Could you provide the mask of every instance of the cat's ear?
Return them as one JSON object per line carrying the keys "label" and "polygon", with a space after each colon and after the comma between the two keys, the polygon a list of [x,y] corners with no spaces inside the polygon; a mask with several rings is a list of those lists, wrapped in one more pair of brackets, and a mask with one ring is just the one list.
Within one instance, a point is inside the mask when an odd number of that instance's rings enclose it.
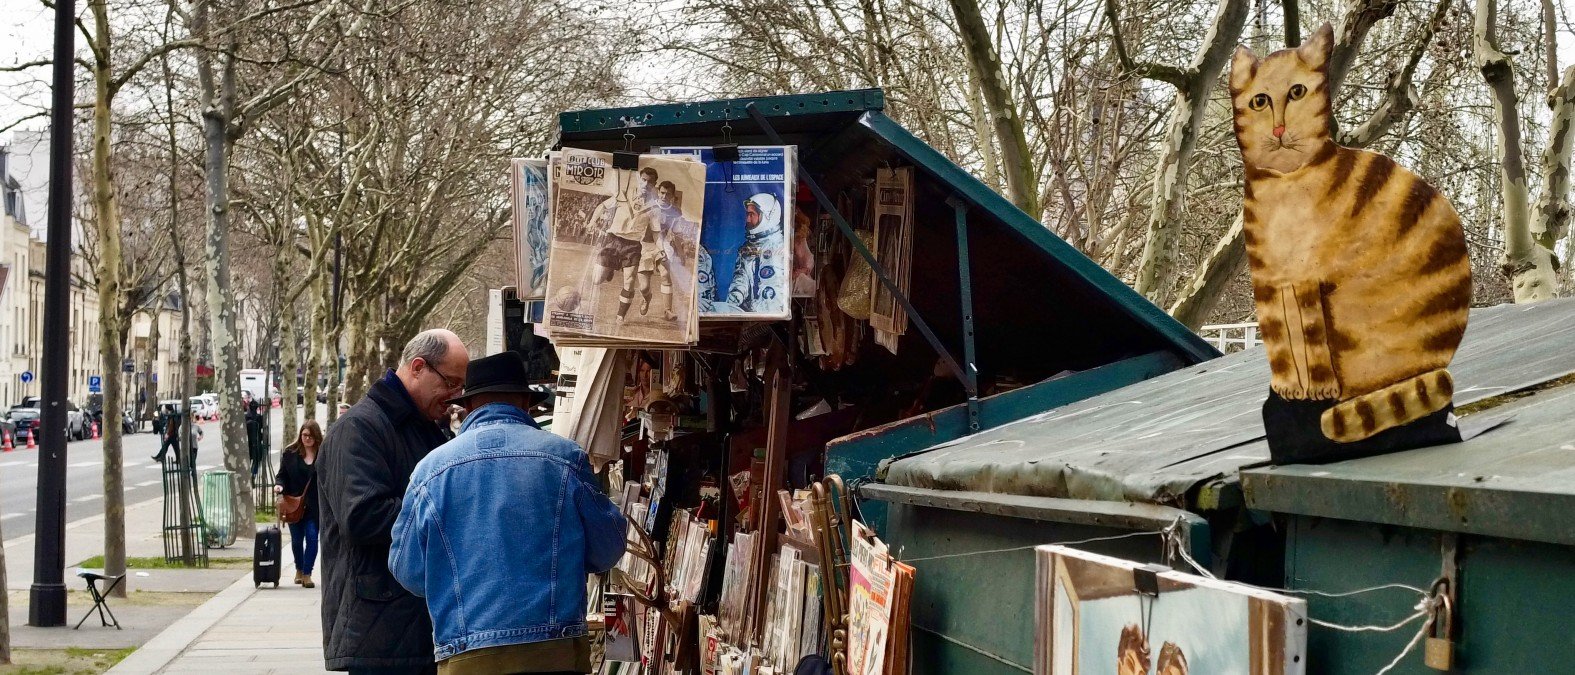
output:
{"label": "cat's ear", "polygon": [[1239,45],[1233,54],[1231,66],[1229,85],[1233,91],[1241,91],[1253,80],[1259,59],[1247,46]]}
{"label": "cat's ear", "polygon": [[1322,69],[1327,63],[1331,55],[1334,39],[1332,25],[1326,22],[1309,38],[1304,41],[1297,49],[1298,58],[1311,69]]}

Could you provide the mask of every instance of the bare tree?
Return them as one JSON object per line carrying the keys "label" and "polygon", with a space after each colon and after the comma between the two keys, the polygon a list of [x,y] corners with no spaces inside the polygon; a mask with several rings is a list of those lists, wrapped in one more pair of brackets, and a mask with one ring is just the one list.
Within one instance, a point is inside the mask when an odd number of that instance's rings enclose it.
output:
{"label": "bare tree", "polygon": [[1549,195],[1547,211],[1533,228],[1521,127],[1521,116],[1512,62],[1499,46],[1496,0],[1478,0],[1476,4],[1473,50],[1475,61],[1491,91],[1498,123],[1498,158],[1501,169],[1504,239],[1503,272],[1510,281],[1516,303],[1535,302],[1551,298],[1557,294],[1556,263],[1550,247],[1556,236],[1549,226],[1559,227],[1563,222],[1563,205],[1567,202],[1570,143],[1568,138],[1572,113],[1569,104],[1550,98],[1555,110],[1556,137],[1544,155],[1545,170],[1550,177],[1550,187],[1563,187],[1563,194]]}

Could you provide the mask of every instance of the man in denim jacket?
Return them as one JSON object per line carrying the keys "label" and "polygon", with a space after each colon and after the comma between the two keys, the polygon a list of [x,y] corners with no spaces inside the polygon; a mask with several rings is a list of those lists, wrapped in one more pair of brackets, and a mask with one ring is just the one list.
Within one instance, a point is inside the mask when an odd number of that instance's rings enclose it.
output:
{"label": "man in denim jacket", "polygon": [[388,566],[401,585],[426,600],[434,629],[435,658],[443,675],[474,673],[588,673],[591,654],[585,625],[587,575],[609,570],[624,553],[627,522],[617,507],[599,488],[583,450],[573,442],[540,429],[527,411],[537,399],[528,387],[525,362],[515,352],[506,352],[470,362],[462,396],[454,401],[471,409],[457,437],[423,458],[414,471],[393,530]]}

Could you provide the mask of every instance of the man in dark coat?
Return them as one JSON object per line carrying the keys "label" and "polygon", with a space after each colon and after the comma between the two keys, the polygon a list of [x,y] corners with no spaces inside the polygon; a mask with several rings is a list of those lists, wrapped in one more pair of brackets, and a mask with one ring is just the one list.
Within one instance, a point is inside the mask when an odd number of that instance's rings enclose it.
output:
{"label": "man in dark coat", "polygon": [[451,331],[437,329],[420,333],[405,346],[398,371],[390,371],[328,429],[318,467],[323,588],[322,609],[325,663],[328,670],[381,675],[435,673],[433,633],[425,602],[402,587],[387,568],[392,531],[410,476],[419,461],[446,440],[435,421],[446,416],[448,400],[460,394],[470,353]]}

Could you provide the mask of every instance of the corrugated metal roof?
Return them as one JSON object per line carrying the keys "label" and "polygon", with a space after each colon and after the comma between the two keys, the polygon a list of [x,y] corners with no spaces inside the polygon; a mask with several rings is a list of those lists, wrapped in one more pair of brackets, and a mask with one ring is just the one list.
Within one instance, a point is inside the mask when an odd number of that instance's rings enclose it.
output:
{"label": "corrugated metal roof", "polygon": [[[1220,476],[1234,477],[1239,470],[1268,462],[1260,411],[1270,377],[1262,348],[1233,354],[933,448],[891,464],[886,477],[887,483],[919,487],[1055,497],[1178,504],[1198,484]],[[1575,299],[1561,299],[1533,305],[1509,305],[1473,310],[1465,339],[1451,369],[1457,383],[1457,406],[1575,373]],[[1473,443],[1493,442],[1516,433],[1512,425],[1493,431]],[[1575,451],[1564,456],[1565,466],[1575,467]]]}
{"label": "corrugated metal roof", "polygon": [[1575,386],[1567,385],[1534,394],[1481,415],[1487,416],[1514,415],[1506,424],[1463,443],[1318,466],[1265,467],[1242,472],[1241,479],[1249,507],[1264,510],[1575,545],[1575,521],[1568,518],[1575,505]]}

